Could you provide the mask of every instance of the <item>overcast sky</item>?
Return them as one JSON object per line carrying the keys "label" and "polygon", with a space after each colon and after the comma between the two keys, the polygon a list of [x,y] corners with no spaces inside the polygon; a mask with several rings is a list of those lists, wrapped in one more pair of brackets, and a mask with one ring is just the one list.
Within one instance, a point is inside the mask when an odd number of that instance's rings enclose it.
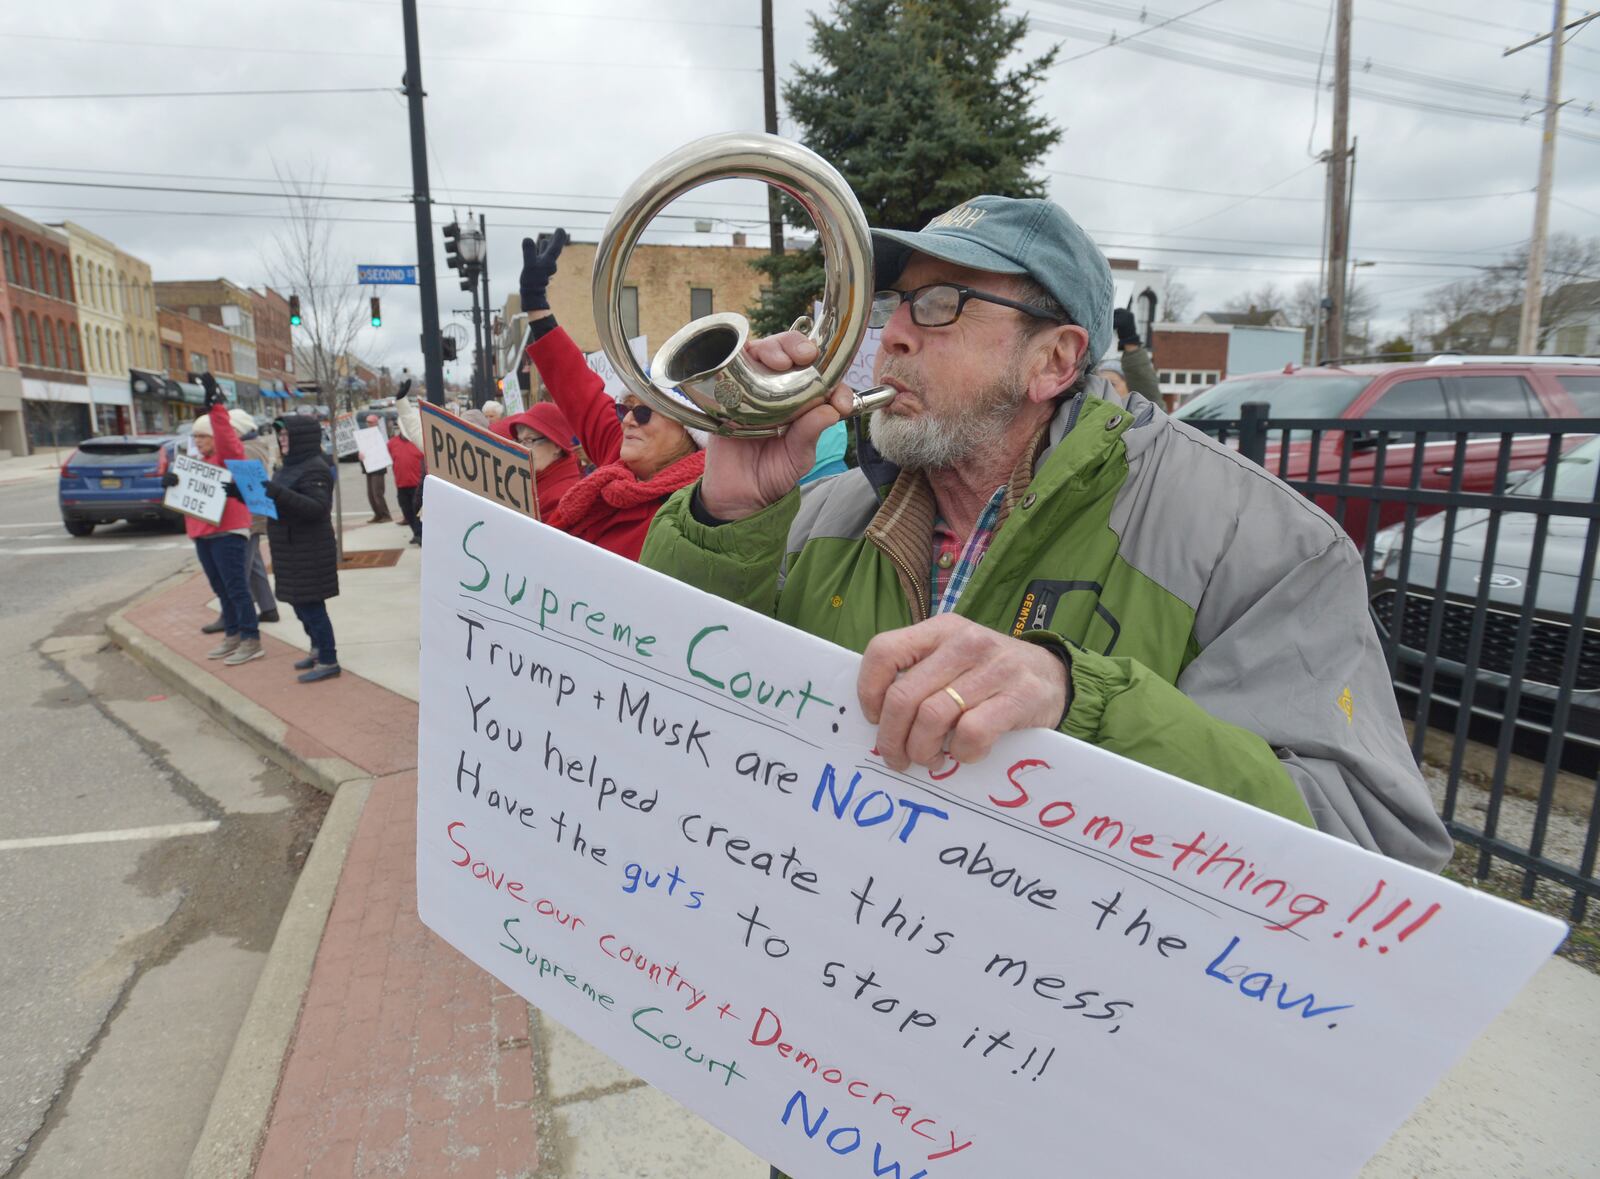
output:
{"label": "overcast sky", "polygon": [[[1329,143],[1331,96],[1315,86],[1330,10],[1322,0],[1160,0],[1156,8],[1107,0],[1028,0],[1010,6],[1035,22],[1026,50],[1063,49],[1038,104],[1065,132],[1044,166],[1052,194],[1113,254],[1176,270],[1195,293],[1194,313],[1270,281],[1289,286],[1317,272],[1324,170],[1312,158]],[[419,0],[435,223],[472,204],[489,216],[493,299],[515,288],[521,236],[564,224],[577,240],[594,240],[618,194],[654,160],[698,135],[762,126],[759,0]],[[18,183],[18,179],[270,191],[276,169],[323,172],[332,195],[397,198],[411,190],[406,103],[395,93],[254,97],[1,100],[0,202],[42,222],[72,218],[149,261],[158,280],[225,277],[249,286],[266,280],[278,198]],[[1548,27],[1552,6],[1532,0],[1356,0],[1352,133],[1359,137],[1352,252],[1381,304],[1381,326],[1399,329],[1429,290],[1513,249],[1530,234],[1547,54],[1542,46],[1504,59],[1502,50]],[[404,62],[399,0],[55,0],[47,5],[10,5],[0,21],[5,96],[186,90],[396,87]],[[1600,234],[1600,30],[1583,29],[1568,43],[1563,128],[1557,152],[1552,229]],[[409,206],[342,202],[327,206],[348,261],[402,264],[416,261]],[[764,229],[761,189],[730,183],[693,194],[649,241],[728,241],[693,231],[691,215]],[[372,362],[420,368],[419,316],[412,288],[386,287],[383,328],[364,331],[358,347]],[[807,15],[824,5],[775,0],[779,83],[809,57]],[[446,269],[435,229],[442,319],[469,304]],[[1193,16],[1111,47],[1105,45],[1198,6]]]}

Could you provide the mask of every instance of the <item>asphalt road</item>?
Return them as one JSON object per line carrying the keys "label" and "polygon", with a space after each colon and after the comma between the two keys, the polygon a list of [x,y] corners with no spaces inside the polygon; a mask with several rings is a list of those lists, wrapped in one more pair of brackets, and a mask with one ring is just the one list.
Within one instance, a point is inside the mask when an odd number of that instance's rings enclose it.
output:
{"label": "asphalt road", "polygon": [[53,478],[0,486],[0,777],[0,1078],[0,1177],[181,1176],[284,907],[327,802],[321,792],[294,782],[108,644],[102,627],[109,612],[194,562],[192,545],[181,532],[123,524],[103,526],[88,538],[70,538],[60,526]]}

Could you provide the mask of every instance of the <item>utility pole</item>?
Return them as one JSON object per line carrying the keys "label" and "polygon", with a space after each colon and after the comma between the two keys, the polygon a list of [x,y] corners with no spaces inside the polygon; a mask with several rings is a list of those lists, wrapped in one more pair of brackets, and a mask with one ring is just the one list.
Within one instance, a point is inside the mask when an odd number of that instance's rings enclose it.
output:
{"label": "utility pole", "polygon": [[1525,294],[1519,334],[1518,351],[1523,355],[1537,354],[1542,304],[1542,287],[1547,245],[1548,224],[1560,99],[1566,5],[1565,0],[1555,0],[1548,73],[1534,223],[1530,245]]}
{"label": "utility pole", "polygon": [[402,0],[406,69],[404,84],[408,105],[417,251],[419,297],[421,308],[425,387],[427,400],[441,406],[444,400],[443,374],[433,248],[431,237],[431,197],[427,164],[422,82],[416,0]]}
{"label": "utility pole", "polygon": [[[778,132],[773,30],[773,11],[772,0],[761,0],[762,50],[765,117],[765,131],[776,136]],[[784,252],[780,195],[776,188],[768,186],[767,191],[769,217],[770,253],[780,255]]]}
{"label": "utility pole", "polygon": [[485,387],[485,400],[494,399],[496,391],[495,387],[493,339],[490,302],[490,290],[488,274],[488,255],[486,224],[486,215],[480,214],[480,232],[483,243],[480,273],[482,292],[483,318],[483,334],[485,345],[484,383]]}
{"label": "utility pole", "polygon": [[1329,305],[1324,346],[1330,360],[1336,360],[1344,353],[1348,240],[1348,185],[1349,79],[1351,40],[1352,0],[1337,0],[1336,23],[1336,56],[1334,74],[1333,138],[1329,160],[1328,289]]}

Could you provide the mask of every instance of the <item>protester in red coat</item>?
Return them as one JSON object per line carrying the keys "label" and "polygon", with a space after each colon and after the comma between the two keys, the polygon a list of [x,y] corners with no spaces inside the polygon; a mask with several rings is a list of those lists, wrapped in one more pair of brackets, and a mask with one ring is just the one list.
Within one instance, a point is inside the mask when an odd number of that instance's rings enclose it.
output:
{"label": "protester in red coat", "polygon": [[[386,441],[390,453],[397,496],[404,521],[412,530],[411,544],[421,545],[422,529],[419,514],[420,489],[424,475],[424,458],[422,450],[401,434],[397,433]],[[401,393],[402,399],[408,390]]]}
{"label": "protester in red coat", "polygon": [[579,347],[556,323],[545,293],[568,235],[558,228],[542,247],[530,239],[523,239],[524,267],[520,278],[522,307],[528,313],[533,339],[527,351],[554,400],[597,469],[565,492],[557,509],[544,518],[547,523],[633,561],[637,559],[657,510],[672,493],[697,481],[704,468],[703,438],[630,395],[617,403],[605,392],[603,380],[589,368]]}
{"label": "protester in red coat", "polygon": [[[207,657],[234,666],[262,657],[258,616],[249,587],[251,512],[237,495],[236,485],[230,482],[223,512],[217,525],[189,516],[184,519],[187,535],[194,541],[196,552],[213,592],[218,596],[225,638]],[[245,450],[230,419],[225,397],[210,373],[199,377],[206,391],[207,415],[195,421],[192,438],[202,460],[217,466],[247,457]],[[163,482],[175,486],[178,476],[169,472]]]}
{"label": "protester in red coat", "polygon": [[538,402],[527,410],[492,423],[491,430],[529,448],[531,465],[535,475],[535,493],[541,520],[553,517],[565,493],[583,478],[582,451],[575,433],[557,406],[549,402]]}

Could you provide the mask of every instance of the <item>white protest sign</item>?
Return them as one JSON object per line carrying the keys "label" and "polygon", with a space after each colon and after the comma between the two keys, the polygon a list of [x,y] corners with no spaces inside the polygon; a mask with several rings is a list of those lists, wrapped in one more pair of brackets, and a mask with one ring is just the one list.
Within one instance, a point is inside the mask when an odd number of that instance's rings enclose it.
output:
{"label": "white protest sign", "polygon": [[357,445],[360,463],[364,471],[369,474],[387,470],[392,463],[384,431],[377,427],[363,427],[356,430],[354,435]]}
{"label": "white protest sign", "polygon": [[428,481],[429,545],[424,555],[417,868],[419,914],[427,925],[546,1013],[792,1175],[825,1177],[1090,1175],[1350,1176],[1560,943],[1561,923],[1389,860],[1051,731],[1010,734],[983,762],[931,776],[887,770],[856,702],[857,655],[663,577],[436,479]]}
{"label": "white protest sign", "polygon": [[[867,328],[863,336],[861,344],[843,378],[844,383],[857,392],[874,386],[873,370],[881,339],[882,328]],[[813,306],[813,319],[821,319],[821,302],[815,302]]]}
{"label": "white protest sign", "polygon": [[[584,354],[589,367],[604,380],[606,393],[614,398],[621,398],[627,391],[610,360],[604,350]],[[629,350],[642,369],[647,367],[649,362],[647,337],[643,335],[629,339]]]}
{"label": "white protest sign", "polygon": [[345,413],[334,417],[334,443],[336,457],[342,458],[358,452],[358,444],[356,438],[356,423],[353,413]]}
{"label": "white protest sign", "polygon": [[171,470],[180,481],[166,490],[163,501],[165,507],[214,525],[220,523],[226,503],[225,486],[232,481],[232,477],[226,469],[199,458],[175,454]]}
{"label": "white protest sign", "polygon": [[527,325],[524,329],[519,343],[512,355],[511,367],[504,375],[501,382],[501,398],[507,416],[523,412],[526,406],[519,378],[520,374],[530,362],[527,357],[526,351],[531,341],[531,325]]}

